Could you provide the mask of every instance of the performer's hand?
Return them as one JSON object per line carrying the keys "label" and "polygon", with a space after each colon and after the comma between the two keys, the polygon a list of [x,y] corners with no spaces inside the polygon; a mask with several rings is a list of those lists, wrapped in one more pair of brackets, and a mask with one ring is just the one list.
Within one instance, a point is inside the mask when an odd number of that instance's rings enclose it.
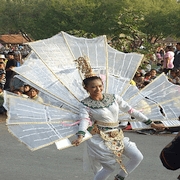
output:
{"label": "performer's hand", "polygon": [[166,127],[165,128],[164,124],[156,124],[153,122],[152,124],[151,122],[151,127],[157,130],[164,130]]}
{"label": "performer's hand", "polygon": [[72,141],[72,144],[76,146],[77,146],[82,142],[83,136],[82,135],[78,135],[78,138],[76,140]]}

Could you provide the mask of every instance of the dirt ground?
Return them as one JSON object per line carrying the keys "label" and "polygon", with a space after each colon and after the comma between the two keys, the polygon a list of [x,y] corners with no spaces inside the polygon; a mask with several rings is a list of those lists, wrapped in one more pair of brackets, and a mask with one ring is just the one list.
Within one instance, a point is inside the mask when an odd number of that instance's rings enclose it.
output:
{"label": "dirt ground", "polygon": [[7,116],[5,115],[0,115],[0,123],[5,123],[6,121]]}

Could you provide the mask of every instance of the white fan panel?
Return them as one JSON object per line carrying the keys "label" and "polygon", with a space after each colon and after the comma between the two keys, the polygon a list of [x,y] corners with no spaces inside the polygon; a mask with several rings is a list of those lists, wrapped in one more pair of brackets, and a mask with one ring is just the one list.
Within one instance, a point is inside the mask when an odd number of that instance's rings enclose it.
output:
{"label": "white fan panel", "polygon": [[135,130],[142,129],[147,129],[152,128],[150,126],[145,124],[146,123],[140,122],[130,122],[132,130],[133,129],[137,129]]}
{"label": "white fan panel", "polygon": [[[142,102],[138,102],[140,103],[134,107],[133,108],[140,111],[141,112],[145,115],[150,119],[153,121],[164,121],[162,120],[166,119],[162,114],[160,111],[160,108],[157,106],[152,106],[152,107],[148,105],[148,106],[144,104],[147,102],[140,101]],[[122,113],[122,111],[119,115],[119,120],[122,121],[138,121],[138,119],[131,119],[129,114],[127,115],[126,113]],[[146,106],[143,106],[144,105]]]}
{"label": "white fan panel", "polygon": [[166,76],[163,74],[158,77],[151,83],[141,91],[142,94],[147,97],[161,107],[163,111],[165,119],[168,120],[166,119],[178,118],[179,114],[180,96],[180,86],[176,85],[173,84],[168,81]]}
{"label": "white fan panel", "polygon": [[167,127],[175,127],[180,126],[180,121],[178,120],[170,120],[166,121],[161,122]]}
{"label": "white fan panel", "polygon": [[31,150],[36,150],[49,145],[63,138],[72,136],[73,135],[78,131],[78,126],[73,126],[67,127],[59,124],[20,124],[18,125],[14,125],[8,126],[8,128],[9,132],[10,132],[22,142],[26,144]]}
{"label": "white fan panel", "polygon": [[108,87],[107,92],[111,94],[112,92],[112,94],[116,94],[121,95],[122,92],[125,91],[125,90],[128,86],[129,84],[129,80],[127,80],[120,78],[114,77],[116,76],[109,75],[108,78],[108,85],[107,83]]}
{"label": "white fan panel", "polygon": [[[106,86],[107,66],[107,46],[105,36],[101,36],[96,38],[91,39],[83,38],[79,38],[63,33],[64,37],[66,40],[68,46],[75,57],[76,59],[79,57],[86,56],[89,60],[94,73],[101,77],[104,81],[104,86],[106,90]],[[79,84],[81,87],[82,79],[81,80],[79,83]]]}
{"label": "white fan panel", "polygon": [[81,101],[82,100],[88,96],[87,92],[85,90],[82,85],[82,80],[79,75],[79,71],[77,69],[73,69],[73,71],[71,72],[60,72],[57,76],[60,78],[58,79],[62,79],[63,85],[68,88],[71,93],[74,94],[74,95],[77,99]]}
{"label": "white fan panel", "polygon": [[49,93],[35,84],[33,82],[26,79],[20,75],[18,75],[17,78],[18,78],[27,84],[28,84],[33,87],[39,90],[39,92],[38,96],[40,96],[43,100],[44,103],[59,107],[69,110],[75,113],[78,113],[79,112],[78,108],[68,104],[56,97],[52,94]]}
{"label": "white fan panel", "polygon": [[15,71],[22,76],[35,84],[51,95],[52,95],[58,99],[59,99],[65,103],[70,105],[72,106],[73,105],[76,107],[78,107],[79,102],[68,90],[57,78],[42,62],[38,58],[34,53],[31,57],[30,55],[27,61],[26,59],[26,64],[25,62],[22,66],[14,68],[14,72]]}
{"label": "white fan panel", "polygon": [[129,101],[130,99],[131,98],[135,95],[133,94],[138,94],[139,90],[140,89],[136,88],[138,87],[130,84],[128,86],[121,96],[122,96],[125,101]]}
{"label": "white fan panel", "polygon": [[164,102],[168,101],[172,99],[175,99],[179,96],[180,92],[180,87],[179,85],[175,85],[169,82],[167,78],[164,74],[162,74],[154,80],[143,89],[142,89],[141,93],[145,96],[146,96],[150,99],[151,99],[156,102],[160,104]]}
{"label": "white fan panel", "polygon": [[34,100],[27,98],[20,97],[9,93],[5,91],[4,93],[5,93],[6,100],[4,104],[4,105],[8,111],[8,114],[10,114],[7,119],[7,124],[22,124],[31,123],[38,124],[42,123],[43,124],[50,123],[54,123],[71,124],[77,121],[79,117],[79,115],[74,113],[70,111],[64,110],[64,109],[40,103]]}
{"label": "white fan panel", "polygon": [[73,60],[75,60],[73,55],[70,50],[68,46],[67,46],[63,36],[62,33],[60,33],[50,38],[33,42],[31,42],[28,44],[36,53],[42,61],[46,64],[48,68],[52,69],[52,70],[55,74],[61,70],[70,69],[75,68],[75,64],[74,64]]}
{"label": "white fan panel", "polygon": [[81,56],[81,57],[85,55],[86,56],[89,58],[90,62],[92,68],[106,69],[107,53],[107,48],[106,37],[104,36],[100,36],[96,38],[90,39],[79,37],[72,36],[66,33],[63,33],[64,36],[69,47],[73,54],[76,59]]}
{"label": "white fan panel", "polygon": [[170,102],[168,102],[162,105],[162,108],[164,113],[167,120],[170,119],[177,119],[180,115],[180,96],[178,97],[177,98],[177,99],[172,100],[170,104]]}
{"label": "white fan panel", "polygon": [[115,49],[114,49],[109,46],[108,47],[108,59],[109,57],[108,66],[109,73],[115,76],[122,77],[125,79],[127,79],[130,81],[133,77],[142,60],[143,57],[144,56],[136,53],[124,53],[120,52]]}
{"label": "white fan panel", "polygon": [[[161,109],[159,105],[151,99],[148,98],[142,95],[141,91],[137,91],[137,89],[132,86],[129,86],[129,93],[127,94],[131,93],[130,89],[135,89],[134,93],[132,97],[128,96],[127,97],[129,98],[125,100],[133,107],[131,108],[133,108],[140,111],[144,114],[149,118],[152,120],[157,121],[164,120],[165,118],[165,117],[160,110]],[[127,90],[126,92],[128,92]],[[121,117],[121,114],[120,115]]]}
{"label": "white fan panel", "polygon": [[[106,56],[105,50],[106,45],[104,36],[92,39],[81,38],[77,38],[69,35],[63,32],[51,38],[35,42],[36,43],[29,43],[30,47],[33,48],[38,55],[40,59],[44,62],[51,71],[54,72],[58,79],[60,79],[63,84],[79,99],[81,100],[85,98],[86,94],[82,87],[82,79],[77,72],[76,64],[75,64],[74,60],[81,56],[86,56],[90,59],[91,65],[94,70],[99,76],[100,72],[106,75],[106,61],[107,57]],[[72,57],[68,56],[68,61],[66,60],[68,52],[72,55]],[[61,47],[68,47],[65,49],[61,50]],[[55,51],[55,56],[53,52],[53,51]],[[103,53],[102,51],[103,48]],[[69,66],[64,66],[67,65]]]}

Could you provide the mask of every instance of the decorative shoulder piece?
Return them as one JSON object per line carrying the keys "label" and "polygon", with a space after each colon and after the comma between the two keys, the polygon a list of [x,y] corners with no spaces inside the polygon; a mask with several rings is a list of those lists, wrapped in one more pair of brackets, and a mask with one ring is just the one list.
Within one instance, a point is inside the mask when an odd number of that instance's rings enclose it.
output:
{"label": "decorative shoulder piece", "polygon": [[85,57],[80,57],[76,60],[74,61],[78,64],[78,68],[84,76],[84,78],[88,78],[93,76],[97,76],[96,75],[93,71],[91,67],[87,57],[83,58]]}
{"label": "decorative shoulder piece", "polygon": [[103,107],[108,107],[113,104],[113,103],[115,100],[115,95],[111,94],[103,94],[103,99],[101,101],[97,101],[92,99],[89,97],[85,99],[82,101],[81,101],[84,105],[94,109],[105,108]]}

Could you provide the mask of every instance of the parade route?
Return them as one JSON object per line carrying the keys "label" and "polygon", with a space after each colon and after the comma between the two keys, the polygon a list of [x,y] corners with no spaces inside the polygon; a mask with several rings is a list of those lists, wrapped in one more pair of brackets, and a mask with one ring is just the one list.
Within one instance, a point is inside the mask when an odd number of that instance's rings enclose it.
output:
{"label": "parade route", "polygon": [[[59,151],[54,144],[39,150],[32,152],[28,148],[9,133],[5,124],[5,116],[1,116],[0,127],[0,140],[1,144],[0,157],[0,170],[1,180],[93,180],[93,173],[91,169],[87,172],[83,172],[82,164],[83,150],[83,143],[79,147],[75,147]],[[173,171],[168,170],[163,167],[161,163],[159,158],[159,154],[163,147],[171,141],[176,135],[145,135],[139,134],[135,132],[125,132],[125,136],[130,137],[131,141],[135,141],[144,156],[144,159],[137,169],[132,173],[130,175],[126,180],[176,180],[179,174],[180,174],[179,170]],[[108,180],[114,180],[114,176],[118,171],[118,165],[117,168],[113,175]]]}

